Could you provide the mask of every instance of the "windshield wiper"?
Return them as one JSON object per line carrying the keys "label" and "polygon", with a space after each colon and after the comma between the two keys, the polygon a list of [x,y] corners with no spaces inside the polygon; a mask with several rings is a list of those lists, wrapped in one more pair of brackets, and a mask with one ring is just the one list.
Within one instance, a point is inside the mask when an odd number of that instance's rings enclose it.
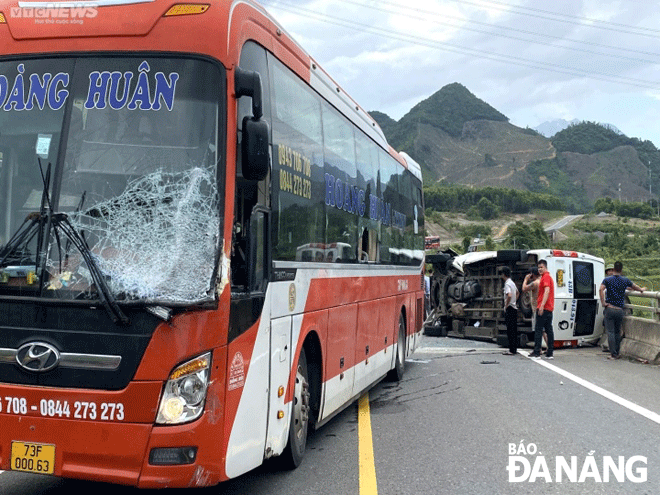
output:
{"label": "windshield wiper", "polygon": [[0,268],[13,263],[23,264],[23,261],[28,260],[28,265],[32,265],[36,264],[36,260],[32,262],[27,246],[38,232],[41,221],[40,213],[34,212],[29,214],[21,225],[11,238],[0,251]]}
{"label": "windshield wiper", "polygon": [[[42,248],[42,240],[52,226],[58,249],[61,272],[62,255],[61,243],[58,230],[62,231],[73,245],[78,249],[87,265],[93,281],[97,288],[100,301],[115,324],[120,323],[127,326],[130,322],[116,302],[102,272],[98,266],[84,238],[73,226],[65,213],[54,213],[49,194],[51,175],[51,163],[49,163],[45,174],[39,157],[38,162],[43,184],[43,190],[40,211],[41,220],[40,225],[46,225],[46,229],[40,228],[37,249],[37,262],[40,262],[40,252]],[[46,254],[44,249],[44,261],[40,263],[41,273],[45,273]],[[81,208],[85,198],[84,192],[79,206]],[[66,257],[68,258],[68,241]]]}
{"label": "windshield wiper", "polygon": [[126,326],[131,322],[118,305],[107,283],[105,276],[99,267],[85,239],[75,228],[71,223],[66,213],[56,213],[52,215],[52,224],[56,230],[61,230],[81,254],[86,263],[93,281],[97,288],[100,301],[112,319],[114,323],[120,323]]}
{"label": "windshield wiper", "polygon": [[[17,258],[15,253],[19,250],[21,246],[26,246],[38,233],[40,238],[44,235],[43,228],[49,221],[55,230],[54,234],[57,239],[58,248],[60,243],[58,230],[64,233],[68,240],[67,244],[71,242],[81,254],[88,267],[93,281],[97,288],[100,301],[112,319],[114,323],[129,324],[129,320],[118,305],[109,287],[103,274],[95,260],[85,240],[72,225],[65,213],[57,213],[53,214],[32,212],[28,215],[23,223],[5,246],[0,252],[0,267],[8,266],[8,263]],[[21,256],[20,260],[25,259]]]}
{"label": "windshield wiper", "polygon": [[[37,245],[34,263],[35,267],[35,273],[45,274],[46,255],[46,245],[45,240],[52,227],[58,250],[60,254],[60,272],[62,260],[62,249],[59,232],[62,231],[68,239],[66,249],[67,258],[70,242],[78,249],[87,265],[93,281],[97,289],[99,298],[102,304],[115,324],[129,325],[130,321],[118,305],[108,285],[104,275],[95,260],[84,237],[76,230],[65,213],[54,213],[49,193],[51,177],[51,162],[44,173],[40,158],[37,158],[43,184],[40,211],[30,213],[12,237],[0,251],[0,268],[8,266],[7,262],[18,259],[19,263],[25,260],[25,255],[21,255],[21,248],[30,256],[26,246],[37,236]],[[78,208],[81,208],[85,197],[84,193]]]}
{"label": "windshield wiper", "polygon": [[[26,218],[0,252],[0,267],[7,266],[6,262],[12,256],[13,261],[17,259],[13,254],[18,252],[20,256],[20,249],[22,245],[27,252],[27,247],[37,233],[38,234],[37,249],[34,263],[36,272],[38,263],[40,258],[40,252],[43,241],[44,231],[44,226],[48,218],[46,215],[46,206],[50,207],[50,201],[48,190],[50,184],[51,168],[51,163],[48,164],[46,173],[44,173],[41,161],[38,157],[37,160],[41,175],[43,186],[39,212],[31,212]],[[19,264],[26,258],[21,256],[18,260]]]}

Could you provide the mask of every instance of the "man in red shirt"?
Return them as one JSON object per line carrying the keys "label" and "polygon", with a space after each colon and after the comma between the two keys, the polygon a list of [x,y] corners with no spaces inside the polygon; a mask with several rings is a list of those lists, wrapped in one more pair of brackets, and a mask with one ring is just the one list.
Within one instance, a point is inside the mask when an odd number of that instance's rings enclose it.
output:
{"label": "man in red shirt", "polygon": [[547,346],[546,357],[553,360],[554,336],[552,321],[554,306],[554,282],[547,269],[547,262],[539,259],[537,267],[541,276],[538,291],[536,322],[534,340],[535,344],[533,353],[528,356],[535,358],[540,357],[542,337],[544,330],[547,335]]}

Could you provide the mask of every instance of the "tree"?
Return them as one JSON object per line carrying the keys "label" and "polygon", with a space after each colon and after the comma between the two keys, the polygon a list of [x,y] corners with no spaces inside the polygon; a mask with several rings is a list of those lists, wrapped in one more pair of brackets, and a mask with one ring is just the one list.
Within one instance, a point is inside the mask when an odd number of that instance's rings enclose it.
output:
{"label": "tree", "polygon": [[471,241],[470,237],[467,236],[463,238],[462,242],[463,252],[466,253],[467,253],[470,245],[471,245]]}
{"label": "tree", "polygon": [[542,224],[538,221],[534,221],[527,225],[520,221],[516,221],[515,224],[509,226],[507,230],[508,234],[504,243],[505,247],[520,249],[532,249],[549,248],[551,244],[550,240],[543,228]]}
{"label": "tree", "polygon": [[500,215],[500,208],[491,201],[485,197],[482,197],[477,204],[476,207],[479,214],[484,220],[488,220],[496,218]]}
{"label": "tree", "polygon": [[615,206],[612,198],[608,197],[599,198],[595,201],[594,208],[594,212],[597,213],[603,212],[607,213],[611,213],[615,210]]}
{"label": "tree", "polygon": [[466,215],[469,220],[480,220],[484,218],[481,215],[479,210],[476,205],[474,205],[467,210]]}

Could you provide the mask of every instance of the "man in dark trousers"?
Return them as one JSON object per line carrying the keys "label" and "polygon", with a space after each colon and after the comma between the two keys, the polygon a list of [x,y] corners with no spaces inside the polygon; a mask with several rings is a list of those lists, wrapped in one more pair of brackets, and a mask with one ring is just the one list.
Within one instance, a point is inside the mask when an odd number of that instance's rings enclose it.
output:
{"label": "man in dark trousers", "polygon": [[621,327],[624,315],[624,301],[626,289],[633,289],[642,292],[646,290],[646,287],[641,288],[635,284],[626,277],[622,276],[622,263],[618,261],[614,263],[613,274],[603,280],[599,291],[601,303],[604,308],[604,322],[608,335],[608,344],[611,355],[608,359],[619,359],[620,344],[622,339]]}
{"label": "man in dark trousers", "polygon": [[511,278],[511,269],[508,267],[503,267],[500,271],[501,276],[504,281],[504,288],[503,286],[504,298],[505,320],[507,329],[507,333],[509,348],[509,352],[502,353],[506,355],[514,355],[517,353],[518,335],[517,323],[518,315],[517,308],[518,290]]}
{"label": "man in dark trousers", "polygon": [[545,331],[547,335],[547,346],[546,357],[553,360],[554,340],[554,334],[552,321],[554,306],[554,282],[547,269],[547,262],[544,260],[539,260],[537,264],[538,270],[541,277],[539,282],[536,315],[536,319],[534,341],[534,351],[528,356],[534,358],[539,358],[541,355],[541,345],[543,332]]}

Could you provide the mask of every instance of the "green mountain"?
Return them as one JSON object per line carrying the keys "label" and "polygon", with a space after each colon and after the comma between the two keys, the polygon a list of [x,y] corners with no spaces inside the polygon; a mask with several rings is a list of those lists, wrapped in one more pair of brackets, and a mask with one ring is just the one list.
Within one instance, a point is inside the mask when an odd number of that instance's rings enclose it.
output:
{"label": "green mountain", "polygon": [[602,125],[586,122],[573,125],[559,132],[550,139],[529,128],[524,129],[509,123],[507,117],[474,95],[461,84],[454,83],[448,85],[415,106],[397,122],[382,112],[371,112],[393,148],[406,152],[422,165],[426,185],[443,182],[478,187],[510,188],[551,194],[561,199],[567,210],[579,212],[588,210],[599,197],[636,201],[648,199],[649,167],[652,175],[654,196],[660,191],[660,153],[650,141],[642,141],[619,134]]}
{"label": "green mountain", "polygon": [[591,154],[611,150],[618,146],[631,144],[632,140],[624,135],[616,132],[600,124],[591,122],[581,122],[569,126],[563,130],[556,133],[551,139],[556,149],[561,152],[572,152],[584,154]]}
{"label": "green mountain", "polygon": [[[610,183],[612,191],[605,191],[605,196],[616,198],[619,183],[635,183],[640,187],[648,189],[650,175],[652,191],[660,192],[660,152],[650,140],[643,141],[637,138],[631,138],[613,131],[607,127],[593,122],[581,122],[564,129],[551,138],[554,146],[570,163],[572,157],[568,153],[576,153],[582,155],[589,155],[599,163],[601,171],[605,171],[605,177],[617,179]],[[635,196],[639,191],[625,189],[625,197],[636,200]],[[587,178],[587,183],[596,182]]]}
{"label": "green mountain", "polygon": [[445,86],[427,99],[414,106],[399,122],[397,133],[403,135],[408,130],[412,129],[415,125],[426,124],[442,130],[454,138],[461,137],[466,121],[483,120],[507,122],[508,118],[483,101],[479,99],[466,88],[457,82]]}

